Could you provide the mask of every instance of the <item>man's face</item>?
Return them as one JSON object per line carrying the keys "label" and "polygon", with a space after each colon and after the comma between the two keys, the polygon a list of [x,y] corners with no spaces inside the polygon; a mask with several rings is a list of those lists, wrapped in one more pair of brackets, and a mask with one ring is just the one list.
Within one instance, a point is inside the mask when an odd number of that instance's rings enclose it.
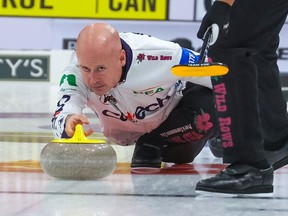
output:
{"label": "man's face", "polygon": [[85,83],[95,94],[100,96],[105,94],[112,88],[116,86],[120,79],[122,75],[123,59],[125,60],[125,52],[122,50],[110,52],[106,50],[95,53],[82,51],[77,52],[77,56],[80,69]]}

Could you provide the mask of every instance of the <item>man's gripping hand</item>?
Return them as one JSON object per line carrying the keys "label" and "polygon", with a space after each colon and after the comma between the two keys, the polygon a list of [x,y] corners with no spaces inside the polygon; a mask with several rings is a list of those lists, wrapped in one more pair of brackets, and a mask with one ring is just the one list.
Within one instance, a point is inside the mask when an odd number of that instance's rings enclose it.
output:
{"label": "man's gripping hand", "polygon": [[[77,124],[82,124],[80,125],[86,124],[90,124],[90,123],[86,116],[82,114],[71,114],[66,117],[65,131],[68,136],[71,137],[73,136],[75,132],[75,128]],[[89,136],[90,135],[94,132],[92,128],[89,128],[89,130],[85,132],[85,136]]]}
{"label": "man's gripping hand", "polygon": [[230,15],[229,15],[231,7],[229,4],[223,1],[215,1],[204,17],[203,17],[201,25],[197,34],[198,39],[203,39],[206,31],[212,24],[216,24],[219,28],[219,32],[214,31],[212,27],[212,32],[214,39],[213,38],[214,43],[223,37],[223,35],[227,33],[228,31]]}

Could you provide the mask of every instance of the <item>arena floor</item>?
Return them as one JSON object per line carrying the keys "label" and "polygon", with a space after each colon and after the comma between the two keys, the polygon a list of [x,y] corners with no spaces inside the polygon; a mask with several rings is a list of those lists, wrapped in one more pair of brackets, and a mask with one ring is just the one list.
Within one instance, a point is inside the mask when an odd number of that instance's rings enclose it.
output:
{"label": "arena floor", "polygon": [[[0,216],[110,216],[168,216],[172,215],[191,216],[217,215],[226,216],[231,215],[272,216],[288,214],[288,166],[282,168],[275,172],[274,193],[268,194],[246,195],[230,195],[195,192],[195,183],[201,179],[215,174],[226,166],[218,159],[214,158],[206,146],[196,160],[191,164],[176,166],[172,164],[166,164],[159,173],[154,173],[148,170],[144,173],[132,173],[129,164],[134,146],[124,147],[113,145],[118,157],[116,170],[113,174],[103,179],[86,181],[60,180],[49,176],[41,170],[39,161],[42,148],[53,139],[50,129],[50,119],[57,99],[56,86],[50,86],[49,83],[7,82],[2,81],[0,95]],[[92,123],[97,128],[97,120],[93,119]],[[87,116],[92,115],[87,110]]]}

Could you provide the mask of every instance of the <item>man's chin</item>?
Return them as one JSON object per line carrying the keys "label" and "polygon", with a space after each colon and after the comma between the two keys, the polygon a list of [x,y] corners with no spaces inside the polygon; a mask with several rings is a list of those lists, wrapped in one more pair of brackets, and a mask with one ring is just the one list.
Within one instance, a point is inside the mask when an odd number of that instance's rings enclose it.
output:
{"label": "man's chin", "polygon": [[108,92],[106,91],[101,91],[93,89],[91,89],[92,92],[98,96],[102,96],[106,94]]}

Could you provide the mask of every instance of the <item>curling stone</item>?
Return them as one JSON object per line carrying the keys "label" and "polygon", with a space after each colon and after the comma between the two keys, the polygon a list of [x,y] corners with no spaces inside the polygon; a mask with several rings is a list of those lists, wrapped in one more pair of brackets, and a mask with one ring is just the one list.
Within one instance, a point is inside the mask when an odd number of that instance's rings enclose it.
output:
{"label": "curling stone", "polygon": [[76,125],[74,136],[69,139],[54,139],[43,148],[40,155],[40,164],[42,169],[46,174],[55,178],[77,180],[86,180],[103,178],[113,173],[116,167],[117,161],[116,151],[104,140],[90,140],[85,135],[82,125]]}

